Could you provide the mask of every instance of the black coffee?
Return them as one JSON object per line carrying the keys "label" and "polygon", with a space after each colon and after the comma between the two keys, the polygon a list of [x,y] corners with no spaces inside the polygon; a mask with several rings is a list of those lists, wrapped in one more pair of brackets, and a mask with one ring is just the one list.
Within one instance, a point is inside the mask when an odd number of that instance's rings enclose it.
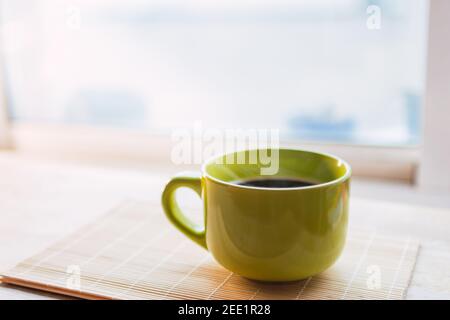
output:
{"label": "black coffee", "polygon": [[259,177],[258,179],[251,179],[238,181],[236,182],[238,185],[254,187],[267,188],[290,188],[303,187],[315,185],[315,183],[297,179],[293,179],[271,178],[264,179]]}

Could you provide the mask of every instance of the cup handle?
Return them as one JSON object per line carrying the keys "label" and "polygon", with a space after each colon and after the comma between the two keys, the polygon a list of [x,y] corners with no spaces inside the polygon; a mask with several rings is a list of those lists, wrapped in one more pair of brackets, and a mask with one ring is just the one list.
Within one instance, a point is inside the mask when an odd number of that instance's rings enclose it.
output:
{"label": "cup handle", "polygon": [[201,176],[196,173],[181,173],[170,180],[166,185],[162,195],[162,206],[167,217],[173,223],[175,227],[183,233],[189,238],[207,250],[206,239],[205,226],[200,226],[185,216],[179,207],[175,196],[175,192],[178,188],[185,187],[192,189],[201,197]]}

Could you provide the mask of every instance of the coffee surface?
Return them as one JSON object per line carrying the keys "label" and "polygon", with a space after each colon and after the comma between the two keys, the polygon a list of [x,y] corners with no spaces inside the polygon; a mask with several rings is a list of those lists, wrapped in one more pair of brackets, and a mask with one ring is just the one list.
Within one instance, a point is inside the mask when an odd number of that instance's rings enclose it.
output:
{"label": "coffee surface", "polygon": [[265,188],[292,188],[312,186],[316,184],[311,182],[306,181],[297,179],[270,178],[259,178],[255,179],[250,179],[237,181],[236,184],[244,186],[256,187]]}

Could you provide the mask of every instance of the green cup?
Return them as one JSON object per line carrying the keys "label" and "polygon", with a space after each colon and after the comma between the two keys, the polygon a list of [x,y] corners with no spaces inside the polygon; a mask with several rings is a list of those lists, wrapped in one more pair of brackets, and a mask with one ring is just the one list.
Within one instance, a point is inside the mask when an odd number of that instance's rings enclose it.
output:
{"label": "green cup", "polygon": [[[236,152],[211,159],[203,165],[201,174],[181,174],[171,179],[166,186],[162,196],[162,205],[167,216],[174,225],[189,238],[209,251],[222,266],[235,273],[250,279],[268,281],[290,281],[303,279],[322,272],[333,264],[342,252],[345,243],[348,221],[349,189],[351,169],[346,162],[334,156],[310,151],[287,149],[274,149],[271,153],[277,155],[277,172],[271,176],[262,176],[261,172],[267,164],[258,157],[256,161],[242,161],[262,152],[262,149]],[[182,187],[192,188],[203,199],[204,213],[204,225],[200,226],[194,223],[183,214],[176,202],[175,190]],[[240,185],[235,182],[260,177],[264,178],[297,179],[314,182],[312,186],[288,188],[273,188],[246,186]]]}

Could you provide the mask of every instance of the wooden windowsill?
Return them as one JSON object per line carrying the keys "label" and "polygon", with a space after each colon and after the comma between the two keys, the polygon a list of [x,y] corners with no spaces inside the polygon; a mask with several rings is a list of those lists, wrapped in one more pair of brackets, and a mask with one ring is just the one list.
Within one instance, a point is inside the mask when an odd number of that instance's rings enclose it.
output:
{"label": "wooden windowsill", "polygon": [[[11,131],[14,147],[17,152],[31,157],[111,167],[145,169],[150,170],[157,165],[170,166],[171,162],[170,155],[174,143],[169,135],[160,135],[124,130],[78,126],[56,125],[28,124],[24,123],[13,125]],[[335,154],[348,161],[351,165],[354,176],[392,180],[413,184],[415,179],[420,153],[419,148],[399,147],[377,147],[371,146],[310,143],[291,141],[285,141],[282,146],[299,148]],[[196,168],[200,164],[195,164],[181,168],[186,169]],[[176,169],[180,169],[179,165]]]}

